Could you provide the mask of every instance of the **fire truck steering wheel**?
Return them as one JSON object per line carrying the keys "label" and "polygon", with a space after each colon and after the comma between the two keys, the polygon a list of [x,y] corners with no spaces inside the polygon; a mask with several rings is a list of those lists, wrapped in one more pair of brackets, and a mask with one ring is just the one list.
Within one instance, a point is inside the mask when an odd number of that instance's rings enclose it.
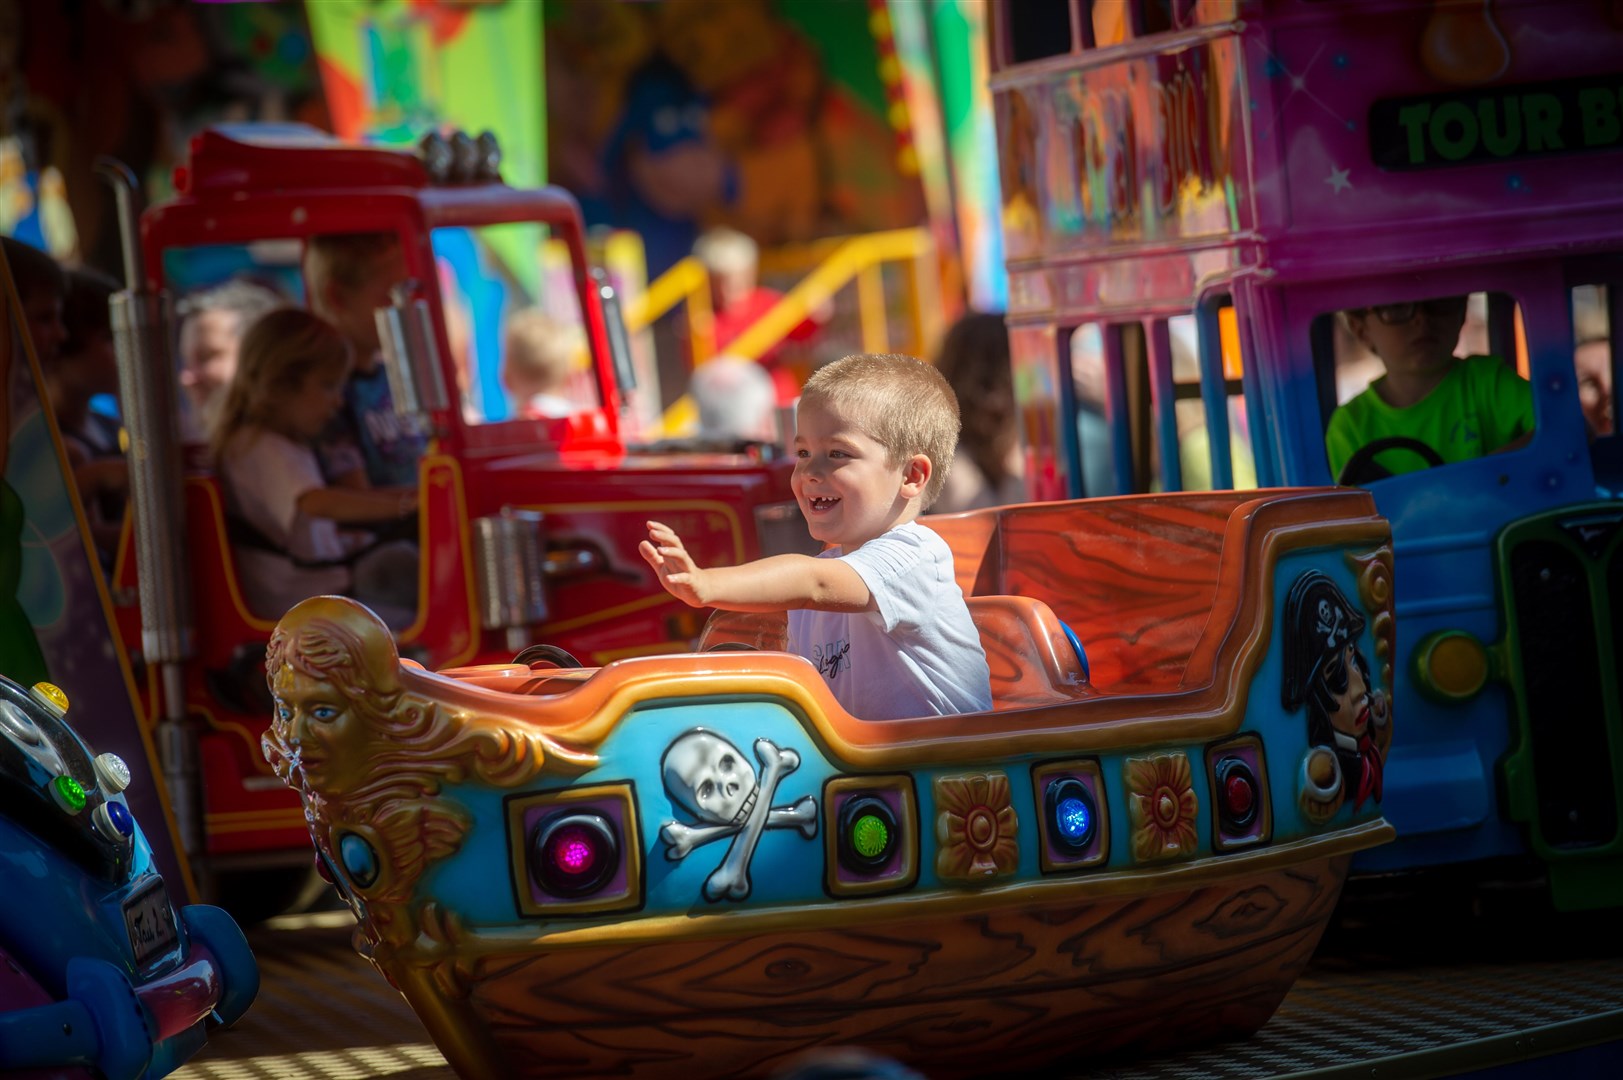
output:
{"label": "fire truck steering wheel", "polygon": [[1375,461],[1377,455],[1393,450],[1404,450],[1415,454],[1425,460],[1427,469],[1445,464],[1440,454],[1429,445],[1415,438],[1404,436],[1390,436],[1374,440],[1358,449],[1345,464],[1336,478],[1339,485],[1359,486],[1395,475],[1392,471]]}
{"label": "fire truck steering wheel", "polygon": [[526,665],[533,668],[538,664],[559,668],[581,668],[580,661],[565,649],[546,643],[531,644],[518,653],[511,662],[516,665]]}

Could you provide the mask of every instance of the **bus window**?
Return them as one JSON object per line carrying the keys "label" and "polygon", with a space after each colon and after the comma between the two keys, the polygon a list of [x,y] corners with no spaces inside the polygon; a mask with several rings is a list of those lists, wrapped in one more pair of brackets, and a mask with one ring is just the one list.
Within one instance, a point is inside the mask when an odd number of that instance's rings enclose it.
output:
{"label": "bus window", "polygon": [[1099,324],[1088,323],[1078,327],[1071,336],[1070,359],[1075,402],[1079,466],[1080,496],[1093,497],[1117,493],[1110,419],[1109,396],[1104,337]]}
{"label": "bus window", "polygon": [[[1139,322],[1084,326],[1073,337],[1073,377],[1078,411],[1079,447],[1093,442],[1093,464],[1089,465],[1087,448],[1083,448],[1084,495],[1142,493],[1159,489],[1159,452],[1153,433],[1150,384],[1145,333]],[[1100,488],[1093,485],[1094,478],[1102,481]]]}
{"label": "bus window", "polygon": [[1133,34],[1130,24],[1130,4],[1121,0],[1095,0],[1090,4],[1092,39],[1090,44],[1094,47],[1104,47],[1121,44],[1129,40]]}
{"label": "bus window", "polygon": [[1174,7],[1177,0],[1140,0],[1136,16],[1138,20],[1138,31],[1140,35],[1150,35],[1164,33],[1174,29]]}
{"label": "bus window", "polygon": [[1616,400],[1616,382],[1613,376],[1615,356],[1608,295],[1616,290],[1603,284],[1580,286],[1571,290],[1571,301],[1575,349],[1574,358],[1579,398],[1586,424],[1592,437],[1600,438],[1615,434]]}
{"label": "bus window", "polygon": [[1224,408],[1228,425],[1231,468],[1230,483],[1234,489],[1254,489],[1259,485],[1243,386],[1245,363],[1237,316],[1232,302],[1226,298],[1210,308],[1216,315],[1218,362],[1214,367],[1221,372]]}
{"label": "bus window", "polygon": [[1451,296],[1389,299],[1367,307],[1352,308],[1320,316],[1311,335],[1320,348],[1332,348],[1334,364],[1319,362],[1319,370],[1334,378],[1336,407],[1325,428],[1331,475],[1340,483],[1361,484],[1520,447],[1532,435],[1533,423],[1532,393],[1525,377],[1527,353],[1519,306],[1501,292]]}
{"label": "bus window", "polygon": [[[1232,304],[1225,299],[1212,307],[1209,318],[1202,320],[1193,315],[1176,316],[1168,321],[1172,349],[1174,394],[1183,490],[1210,490],[1214,488],[1254,489],[1258,484],[1242,385],[1242,365],[1239,334]],[[1214,454],[1207,410],[1220,411],[1228,439],[1219,441]],[[1203,361],[1202,344],[1213,354]],[[1203,377],[1203,369],[1211,370],[1211,378]]]}
{"label": "bus window", "polygon": [[[1106,330],[1106,362],[1114,355],[1114,367],[1121,377],[1123,409],[1117,410],[1112,415],[1128,417],[1125,427],[1127,441],[1126,454],[1121,454],[1120,433],[1117,437],[1118,461],[1125,460],[1130,466],[1130,485],[1123,489],[1139,494],[1161,488],[1159,444],[1155,440],[1146,338],[1143,325],[1136,322],[1109,325]],[[1113,427],[1120,430],[1120,423],[1113,421]]]}
{"label": "bus window", "polygon": [[1189,25],[1193,22],[1192,16],[1195,5],[1194,0],[1139,0],[1135,14],[1138,20],[1136,36],[1156,35]]}
{"label": "bus window", "polygon": [[1073,47],[1070,0],[1024,0],[1017,4],[1008,4],[1001,8],[1004,13],[1006,31],[1006,63],[1018,64],[1071,52]]}

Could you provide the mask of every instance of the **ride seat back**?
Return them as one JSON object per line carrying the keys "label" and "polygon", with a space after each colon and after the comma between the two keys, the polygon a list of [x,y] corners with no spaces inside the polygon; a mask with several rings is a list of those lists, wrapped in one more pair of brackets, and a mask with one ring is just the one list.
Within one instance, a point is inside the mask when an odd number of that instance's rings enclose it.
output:
{"label": "ride seat back", "polygon": [[233,549],[228,532],[223,488],[215,475],[194,474],[186,476],[184,486],[189,563],[192,567],[193,606],[199,654],[207,668],[226,663],[235,647],[246,640],[267,641],[275,623],[249,610],[240,588]]}
{"label": "ride seat back", "polygon": [[[980,635],[990,671],[994,711],[1058,703],[1092,695],[1087,663],[1081,644],[1044,601],[1028,597],[1008,595],[967,596],[966,603]],[[699,651],[742,647],[780,651],[786,648],[786,616],[782,613],[716,612],[708,620],[700,638]]]}
{"label": "ride seat back", "polygon": [[1092,694],[1086,659],[1080,642],[1044,601],[1028,597],[1008,595],[969,596],[966,601],[986,652],[995,711],[1072,701]]}

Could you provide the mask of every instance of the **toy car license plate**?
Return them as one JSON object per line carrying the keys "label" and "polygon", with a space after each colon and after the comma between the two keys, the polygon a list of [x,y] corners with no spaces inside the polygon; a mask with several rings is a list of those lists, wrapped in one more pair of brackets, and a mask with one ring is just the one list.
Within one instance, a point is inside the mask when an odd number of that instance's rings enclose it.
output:
{"label": "toy car license plate", "polygon": [[160,878],[123,902],[123,914],[135,962],[138,966],[171,948],[178,938],[174,912]]}

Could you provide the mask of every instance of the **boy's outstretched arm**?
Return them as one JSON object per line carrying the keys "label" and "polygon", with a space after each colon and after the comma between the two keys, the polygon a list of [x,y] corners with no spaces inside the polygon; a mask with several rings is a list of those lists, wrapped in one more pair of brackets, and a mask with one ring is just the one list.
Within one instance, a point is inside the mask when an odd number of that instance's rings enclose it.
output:
{"label": "boy's outstretched arm", "polygon": [[858,612],[876,609],[872,594],[857,572],[840,561],[794,554],[778,555],[733,567],[698,568],[674,531],[660,522],[648,521],[649,539],[639,545],[640,553],[658,575],[664,589],[691,606],[740,611],[775,611],[803,608],[831,611]]}

